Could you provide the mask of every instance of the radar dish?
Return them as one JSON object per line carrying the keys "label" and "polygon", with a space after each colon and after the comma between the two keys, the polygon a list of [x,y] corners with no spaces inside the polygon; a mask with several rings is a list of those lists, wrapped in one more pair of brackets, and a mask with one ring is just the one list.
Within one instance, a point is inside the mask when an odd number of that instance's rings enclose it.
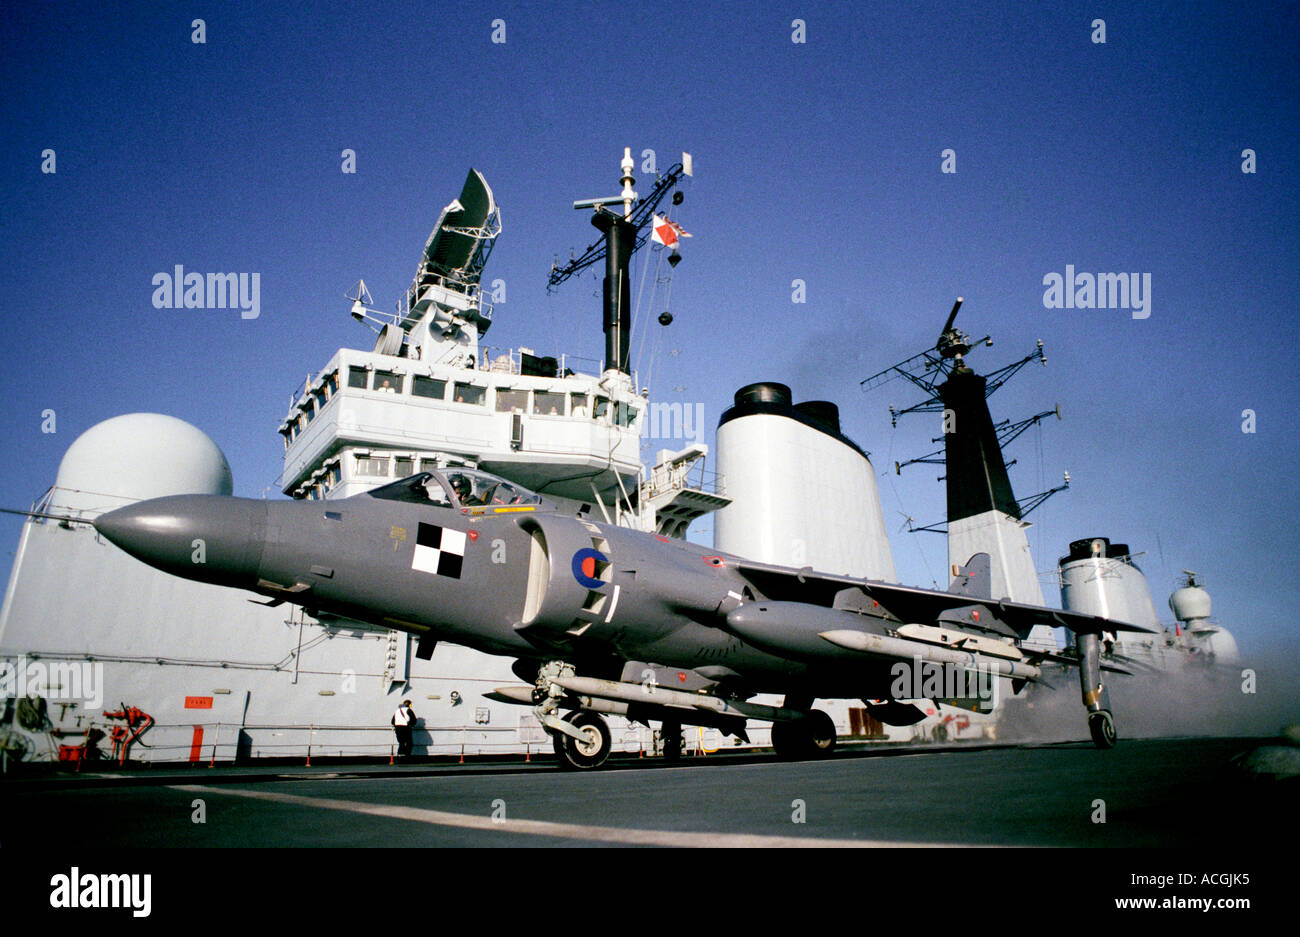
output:
{"label": "radar dish", "polygon": [[477,283],[492,242],[500,231],[499,212],[492,193],[480,171],[470,169],[460,196],[444,208],[426,244],[423,255],[423,264],[426,271],[464,283]]}

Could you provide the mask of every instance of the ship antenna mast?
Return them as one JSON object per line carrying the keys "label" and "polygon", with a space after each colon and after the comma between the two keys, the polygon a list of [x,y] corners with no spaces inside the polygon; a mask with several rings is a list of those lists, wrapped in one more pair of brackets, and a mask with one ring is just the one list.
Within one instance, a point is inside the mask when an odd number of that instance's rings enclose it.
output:
{"label": "ship antenna mast", "polygon": [[[656,206],[685,175],[692,175],[691,157],[688,153],[662,177],[658,179],[649,195],[642,200],[633,188],[635,164],[628,146],[620,165],[622,190],[618,196],[586,199],[573,202],[574,210],[595,209],[590,222],[604,235],[580,256],[564,266],[553,265],[548,280],[548,292],[575,274],[604,258],[605,262],[603,328],[606,340],[605,370],[628,374],[631,325],[630,261],[632,254],[650,237]],[[624,209],[622,216],[609,208],[621,203]],[[682,199],[680,191],[674,196],[673,204],[680,204]]]}

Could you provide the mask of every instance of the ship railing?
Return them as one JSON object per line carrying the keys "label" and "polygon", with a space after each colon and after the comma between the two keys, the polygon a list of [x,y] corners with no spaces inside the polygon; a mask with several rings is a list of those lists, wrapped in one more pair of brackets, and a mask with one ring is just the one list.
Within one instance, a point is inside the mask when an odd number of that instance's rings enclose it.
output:
{"label": "ship railing", "polygon": [[[102,514],[130,503],[134,500],[124,495],[69,488],[53,485],[48,488],[45,493],[32,503],[31,514],[48,514],[52,512],[69,521],[90,520]],[[88,495],[103,499],[102,503],[89,507],[72,507],[58,502],[60,492],[82,495]],[[45,518],[32,518],[38,522],[43,523]]]}
{"label": "ship railing", "polygon": [[415,280],[407,289],[405,296],[405,312],[399,309],[398,320],[403,321],[411,321],[412,309],[419,302],[422,295],[430,286],[437,286],[464,296],[476,307],[481,318],[492,319],[493,307],[486,297],[493,295],[484,292],[478,282],[473,282],[426,271]]}
{"label": "ship railing", "polygon": [[691,489],[725,497],[725,477],[716,471],[706,468],[705,461],[701,460],[691,464],[680,466],[673,466],[663,470],[656,471],[652,468],[647,470],[649,475],[645,483],[646,496],[652,498],[668,492],[686,489]]}
{"label": "ship railing", "polygon": [[30,509],[32,514],[41,514],[45,513],[50,504],[55,487],[52,485],[46,489],[44,493],[33,502]]}
{"label": "ship railing", "polygon": [[[522,353],[520,349],[497,346],[480,345],[480,358],[479,369],[485,372],[518,375],[522,374]],[[598,375],[602,364],[599,360],[570,354],[562,354],[557,360],[557,375],[563,377],[570,371],[577,374]]]}

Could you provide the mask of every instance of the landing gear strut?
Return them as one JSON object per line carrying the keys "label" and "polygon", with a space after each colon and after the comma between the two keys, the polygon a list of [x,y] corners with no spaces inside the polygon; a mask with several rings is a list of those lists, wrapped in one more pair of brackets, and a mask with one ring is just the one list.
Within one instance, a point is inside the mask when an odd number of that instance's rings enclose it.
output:
{"label": "landing gear strut", "polygon": [[1108,692],[1102,680],[1100,662],[1100,636],[1095,633],[1079,633],[1076,638],[1080,662],[1080,679],[1083,702],[1088,713],[1088,724],[1091,737],[1096,747],[1105,750],[1114,748],[1117,742],[1117,733],[1109,707]]}
{"label": "landing gear strut", "polygon": [[538,669],[532,696],[537,705],[532,711],[552,738],[554,749],[563,768],[586,769],[597,768],[605,762],[612,749],[612,737],[605,720],[595,713],[584,711],[569,714],[565,719],[557,713],[566,691],[553,680],[576,675],[574,666],[562,661],[548,661]]}

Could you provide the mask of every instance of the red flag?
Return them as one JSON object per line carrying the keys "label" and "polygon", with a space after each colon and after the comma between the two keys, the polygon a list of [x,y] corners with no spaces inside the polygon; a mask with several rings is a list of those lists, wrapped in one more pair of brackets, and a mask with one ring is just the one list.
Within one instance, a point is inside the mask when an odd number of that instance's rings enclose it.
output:
{"label": "red flag", "polygon": [[656,214],[653,218],[652,229],[652,240],[667,247],[675,247],[680,237],[688,237],[692,236],[678,224],[669,220],[665,217]]}

